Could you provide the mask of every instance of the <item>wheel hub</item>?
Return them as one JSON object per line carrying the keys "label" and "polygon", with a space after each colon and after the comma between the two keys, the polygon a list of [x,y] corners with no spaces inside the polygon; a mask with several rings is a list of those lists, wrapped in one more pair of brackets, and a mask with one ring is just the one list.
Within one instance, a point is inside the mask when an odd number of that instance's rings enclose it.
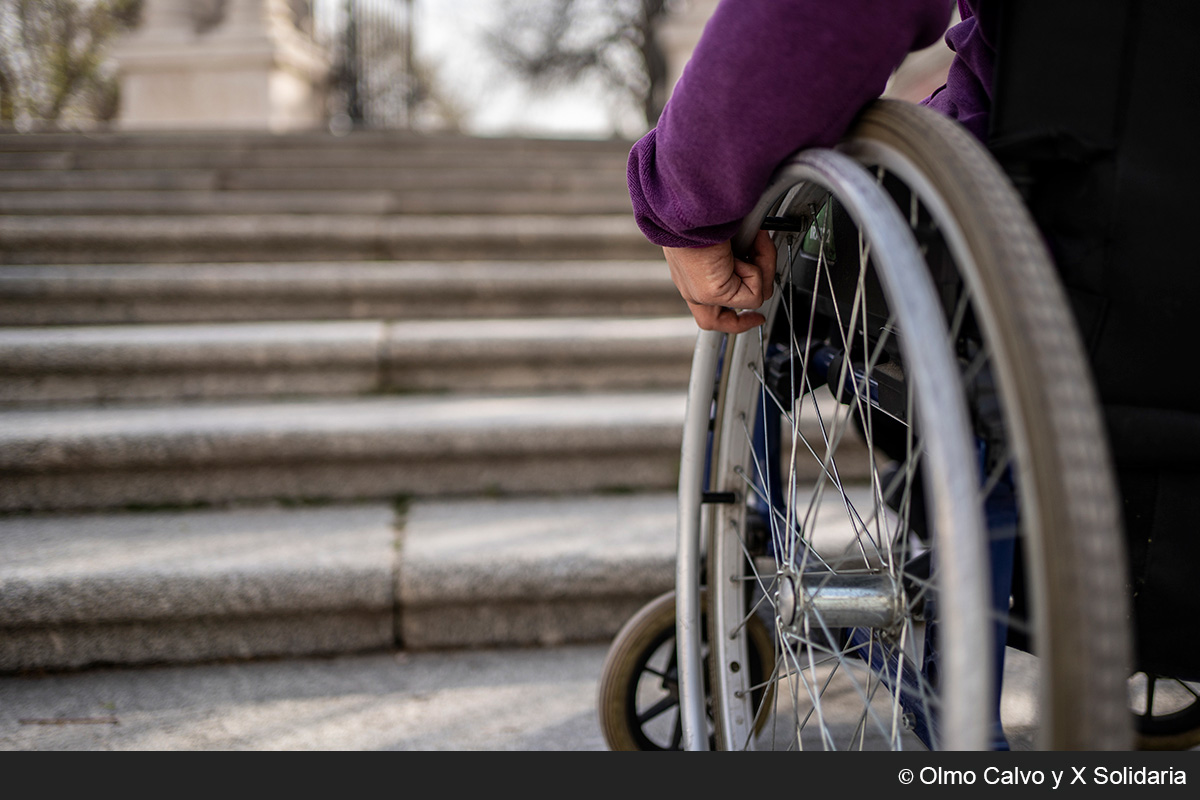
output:
{"label": "wheel hub", "polygon": [[784,627],[796,629],[806,626],[811,630],[861,627],[883,629],[895,626],[902,620],[905,606],[898,581],[890,575],[883,573],[834,574],[825,572],[797,574],[783,569],[776,576],[775,603],[779,621]]}

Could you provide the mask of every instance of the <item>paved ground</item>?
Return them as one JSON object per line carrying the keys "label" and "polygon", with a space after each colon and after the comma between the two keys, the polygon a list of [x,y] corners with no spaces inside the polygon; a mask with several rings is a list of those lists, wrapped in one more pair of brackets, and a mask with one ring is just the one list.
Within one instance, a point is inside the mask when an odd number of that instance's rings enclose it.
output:
{"label": "paved ground", "polygon": [[606,749],[596,717],[596,691],[606,645],[586,645],[551,648],[379,654],[330,658],[136,669],[118,669],[19,677],[0,676],[0,750],[43,751],[94,750],[152,751],[194,750],[403,750],[594,751]]}
{"label": "paved ground", "polygon": [[[598,686],[608,645],[596,644],[504,649],[465,649],[428,652],[386,652],[340,657],[269,660],[0,676],[0,751],[606,751],[596,711]],[[1004,714],[1013,750],[1028,750],[1037,706],[1031,659],[1015,654],[1009,659]]]}

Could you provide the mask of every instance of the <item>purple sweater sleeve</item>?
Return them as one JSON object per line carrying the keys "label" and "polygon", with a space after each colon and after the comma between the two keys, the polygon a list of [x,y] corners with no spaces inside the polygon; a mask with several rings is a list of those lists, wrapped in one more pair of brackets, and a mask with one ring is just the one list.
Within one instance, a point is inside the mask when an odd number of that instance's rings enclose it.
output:
{"label": "purple sweater sleeve", "polygon": [[628,183],[636,222],[651,243],[673,247],[698,247],[729,240],[759,198],[776,167],[797,149],[835,144],[864,105],[881,94],[892,71],[910,51],[933,44],[946,30],[952,7],[950,0],[722,0],[711,17],[656,126],[633,146],[628,163]]}
{"label": "purple sweater sleeve", "polygon": [[992,31],[975,17],[975,3],[970,0],[959,0],[961,22],[947,32],[946,43],[955,54],[944,85],[923,101],[924,104],[958,121],[982,141],[986,142],[991,103],[991,85],[995,53]]}

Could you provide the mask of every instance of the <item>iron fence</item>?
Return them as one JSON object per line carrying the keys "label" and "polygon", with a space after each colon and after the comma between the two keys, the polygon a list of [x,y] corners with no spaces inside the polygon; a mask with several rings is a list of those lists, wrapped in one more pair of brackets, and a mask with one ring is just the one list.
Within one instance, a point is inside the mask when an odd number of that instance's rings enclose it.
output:
{"label": "iron fence", "polygon": [[331,114],[335,121],[352,128],[404,128],[410,126],[416,97],[416,84],[413,53],[414,0],[330,0],[314,5],[314,36],[335,55]]}

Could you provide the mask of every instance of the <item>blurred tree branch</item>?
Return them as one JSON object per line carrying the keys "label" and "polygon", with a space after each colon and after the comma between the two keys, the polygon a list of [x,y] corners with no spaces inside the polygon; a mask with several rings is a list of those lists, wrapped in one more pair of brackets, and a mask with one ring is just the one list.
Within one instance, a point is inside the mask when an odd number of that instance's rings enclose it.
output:
{"label": "blurred tree branch", "polygon": [[140,17],[141,0],[0,0],[0,126],[54,127],[69,121],[108,121],[116,115],[119,98],[117,82],[106,66],[107,47],[117,34],[137,26]]}
{"label": "blurred tree branch", "polygon": [[485,36],[486,46],[499,60],[536,90],[552,90],[596,77],[613,92],[615,99],[639,110],[648,126],[656,124],[668,94],[666,59],[654,35],[655,27],[669,11],[673,0],[508,0],[502,8],[498,28]]}

